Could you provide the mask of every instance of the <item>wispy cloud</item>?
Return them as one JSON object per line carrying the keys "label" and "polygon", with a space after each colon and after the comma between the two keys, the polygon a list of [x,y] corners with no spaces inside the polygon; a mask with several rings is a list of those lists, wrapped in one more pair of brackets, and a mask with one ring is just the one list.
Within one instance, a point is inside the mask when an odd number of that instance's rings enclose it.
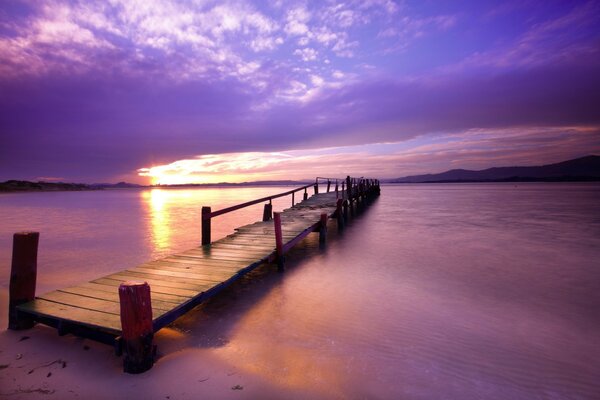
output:
{"label": "wispy cloud", "polygon": [[443,171],[455,168],[485,169],[491,166],[538,165],[583,156],[595,152],[600,153],[600,127],[519,127],[521,128],[486,130],[471,130],[438,137],[431,143],[423,143],[422,139],[413,139],[403,143],[384,143],[361,146],[334,147],[317,150],[288,151],[276,153],[268,152],[256,152],[201,155],[191,159],[185,159],[162,165],[141,168],[137,171],[140,176],[150,178],[153,183],[170,184],[236,182],[262,180],[309,179],[325,171],[334,176],[345,176],[344,174],[364,174],[388,178]]}

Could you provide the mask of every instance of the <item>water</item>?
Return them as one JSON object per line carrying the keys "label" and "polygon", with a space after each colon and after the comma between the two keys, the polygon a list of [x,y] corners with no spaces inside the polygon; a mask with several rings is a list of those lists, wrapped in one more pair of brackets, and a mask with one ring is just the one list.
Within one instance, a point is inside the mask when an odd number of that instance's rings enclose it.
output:
{"label": "water", "polygon": [[[472,399],[585,399],[600,398],[600,262],[600,186],[596,184],[528,184],[404,185],[383,187],[382,196],[340,235],[332,222],[327,248],[321,250],[315,237],[310,237],[288,256],[287,273],[278,275],[270,265],[159,333],[157,340],[163,359],[191,349],[208,349],[239,371],[267,379],[280,387],[305,391],[311,397],[331,398]],[[0,195],[0,288],[7,291],[11,233],[24,229],[41,230],[37,288],[41,292],[80,282],[199,244],[200,237],[200,206],[211,205],[216,209],[288,188],[229,188],[225,189],[135,190],[10,194]],[[214,219],[213,238],[230,234],[233,227],[261,218],[261,205]],[[289,198],[276,202],[275,210],[288,206]]]}

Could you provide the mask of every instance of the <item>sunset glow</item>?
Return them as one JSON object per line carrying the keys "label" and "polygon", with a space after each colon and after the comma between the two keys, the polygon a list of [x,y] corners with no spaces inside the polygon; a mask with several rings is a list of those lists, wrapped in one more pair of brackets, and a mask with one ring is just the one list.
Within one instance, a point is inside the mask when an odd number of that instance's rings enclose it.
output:
{"label": "sunset glow", "polygon": [[0,107],[1,111],[0,179],[34,179],[38,177],[60,177],[64,181],[99,182],[176,183],[311,178],[315,175],[368,168],[382,178],[460,168],[543,164],[600,152],[599,133],[600,71],[600,5],[594,1],[570,2],[454,2],[448,3],[384,0],[303,2],[115,0],[108,2],[83,2],[64,0],[14,0],[0,4]]}

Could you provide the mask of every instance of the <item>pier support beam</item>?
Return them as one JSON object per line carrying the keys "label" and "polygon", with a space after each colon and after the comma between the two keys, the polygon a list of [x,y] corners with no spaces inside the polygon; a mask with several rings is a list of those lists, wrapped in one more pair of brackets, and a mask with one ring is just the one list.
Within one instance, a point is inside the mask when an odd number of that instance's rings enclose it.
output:
{"label": "pier support beam", "polygon": [[270,203],[264,205],[263,216],[263,222],[266,221],[268,221],[272,219],[272,204]]}
{"label": "pier support beam", "polygon": [[338,199],[336,205],[336,217],[337,219],[338,231],[342,230],[344,226],[343,205],[343,201],[342,199]]}
{"label": "pier support beam", "polygon": [[8,329],[15,330],[27,329],[33,327],[34,323],[33,319],[29,316],[19,315],[16,306],[34,300],[35,296],[37,269],[37,258],[39,238],[39,232],[21,232],[13,234],[13,245],[12,260],[9,290],[9,322]]}
{"label": "pier support beam", "polygon": [[348,200],[344,200],[343,205],[343,210],[344,222],[347,223],[349,219],[348,205],[349,201]]}
{"label": "pier support beam", "polygon": [[283,273],[284,267],[284,262],[283,241],[281,220],[281,216],[279,212],[274,212],[274,226],[276,246],[277,259],[278,271]]}
{"label": "pier support beam", "polygon": [[134,374],[145,372],[153,367],[155,349],[152,342],[153,338],[152,313],[150,291],[150,286],[145,282],[124,282],[119,287],[120,311],[120,315],[122,327],[122,338],[124,354],[124,372]]}
{"label": "pier support beam", "polygon": [[202,209],[202,239],[201,244],[206,245],[211,243],[211,218],[207,215],[211,215],[211,207],[203,206]]}
{"label": "pier support beam", "polygon": [[320,224],[319,237],[319,241],[320,245],[324,245],[326,243],[327,229],[327,223],[328,217],[326,213],[322,213],[320,216]]}

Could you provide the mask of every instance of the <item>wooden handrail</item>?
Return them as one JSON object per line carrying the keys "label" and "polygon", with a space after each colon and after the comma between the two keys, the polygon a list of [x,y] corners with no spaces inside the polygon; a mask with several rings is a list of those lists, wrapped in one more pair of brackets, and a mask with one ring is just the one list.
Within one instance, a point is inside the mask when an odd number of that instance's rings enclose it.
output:
{"label": "wooden handrail", "polygon": [[273,199],[281,197],[292,194],[299,191],[304,190],[315,185],[309,184],[292,190],[274,195],[261,198],[236,205],[228,207],[223,209],[208,213],[202,214],[202,219],[210,219],[217,216],[234,211],[256,204],[261,203],[265,201],[270,201]]}
{"label": "wooden handrail", "polygon": [[[253,200],[218,210],[213,212],[210,207],[206,206],[202,207],[201,222],[202,220],[202,245],[206,245],[211,243],[211,219],[218,216],[266,201],[270,201],[265,206],[263,214],[263,221],[269,221],[272,217],[272,200],[283,196],[292,195],[292,207],[295,200],[294,193],[304,190],[304,200],[307,200],[307,189],[314,186],[314,193],[318,194],[319,180],[327,180],[327,192],[330,192],[332,180],[335,185],[336,199],[339,199],[339,189],[338,182],[341,182],[342,198],[346,197],[349,201],[350,209],[354,215],[354,209],[352,203],[354,198],[363,195],[364,187],[359,185],[369,185],[368,180],[363,177],[355,178],[349,176],[346,178],[334,178],[316,177],[315,182],[298,188],[281,193]],[[378,185],[378,180],[370,180],[373,182]],[[347,214],[347,208],[344,208],[345,214]],[[346,196],[343,195],[346,191]]]}

